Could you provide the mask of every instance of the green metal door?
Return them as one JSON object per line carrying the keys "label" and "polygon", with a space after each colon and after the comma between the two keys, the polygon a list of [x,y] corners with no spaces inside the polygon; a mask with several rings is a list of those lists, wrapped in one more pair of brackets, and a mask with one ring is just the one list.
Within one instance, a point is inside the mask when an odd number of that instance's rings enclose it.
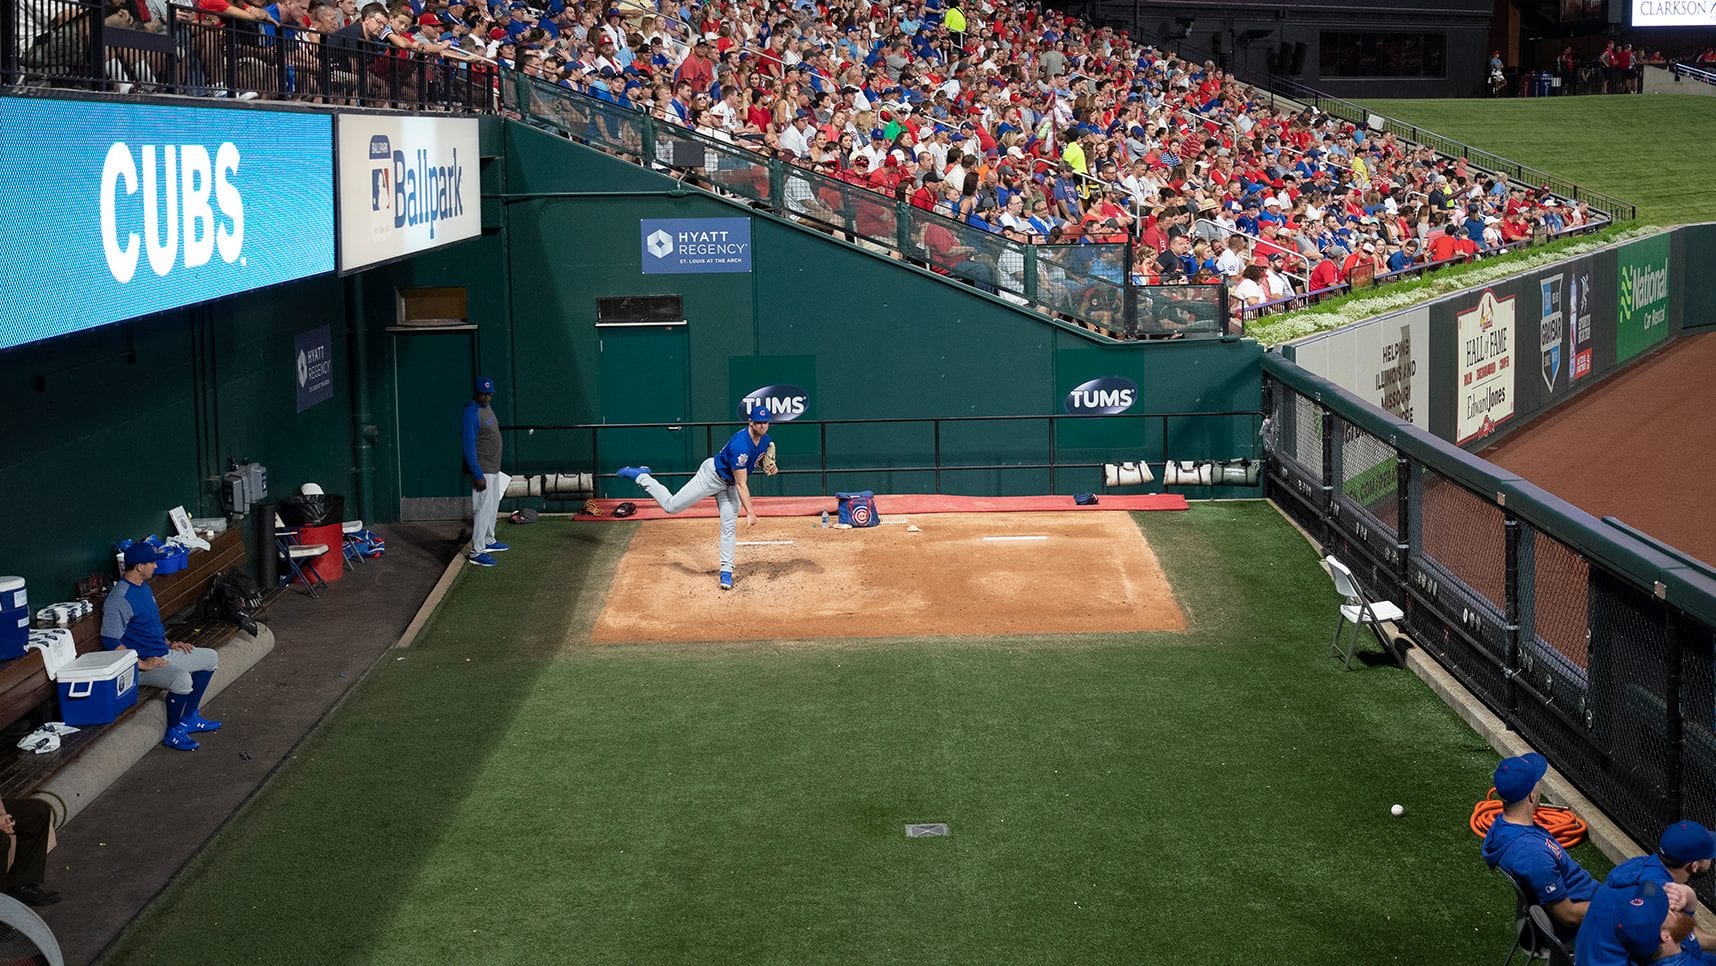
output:
{"label": "green metal door", "polygon": [[394,335],[396,437],[398,441],[399,489],[402,500],[467,497],[471,488],[462,473],[460,422],[464,406],[470,399],[475,370],[473,339],[469,333]]}
{"label": "green metal door", "polygon": [[[602,422],[611,424],[664,423],[663,427],[602,430],[597,443],[600,472],[611,472],[624,465],[648,465],[671,488],[678,489],[706,454],[694,451],[700,434],[682,426],[689,414],[689,369],[688,328],[684,323],[640,325],[598,325]],[[610,493],[636,495],[636,488],[628,484],[616,488],[612,480],[607,482]]]}

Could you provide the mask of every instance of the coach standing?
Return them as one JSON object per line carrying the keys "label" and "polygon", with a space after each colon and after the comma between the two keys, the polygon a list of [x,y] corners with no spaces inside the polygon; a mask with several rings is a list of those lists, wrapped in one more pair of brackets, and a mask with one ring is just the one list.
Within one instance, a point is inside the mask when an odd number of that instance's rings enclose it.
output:
{"label": "coach standing", "polygon": [[473,398],[464,409],[462,425],[462,441],[464,465],[472,480],[473,531],[471,547],[468,558],[471,563],[486,567],[496,565],[492,553],[508,550],[509,546],[494,540],[499,504],[507,486],[507,476],[501,473],[502,439],[497,419],[491,406],[495,388],[493,379],[482,377],[475,381]]}

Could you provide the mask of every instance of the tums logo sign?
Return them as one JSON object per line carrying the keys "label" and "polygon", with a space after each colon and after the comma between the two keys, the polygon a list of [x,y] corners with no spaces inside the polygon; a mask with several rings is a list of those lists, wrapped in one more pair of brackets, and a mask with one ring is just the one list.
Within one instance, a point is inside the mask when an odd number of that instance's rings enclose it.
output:
{"label": "tums logo sign", "polygon": [[1132,380],[1118,376],[1107,376],[1090,380],[1076,387],[1067,394],[1063,405],[1066,413],[1076,415],[1102,415],[1119,414],[1131,408],[1138,399],[1138,387]]}

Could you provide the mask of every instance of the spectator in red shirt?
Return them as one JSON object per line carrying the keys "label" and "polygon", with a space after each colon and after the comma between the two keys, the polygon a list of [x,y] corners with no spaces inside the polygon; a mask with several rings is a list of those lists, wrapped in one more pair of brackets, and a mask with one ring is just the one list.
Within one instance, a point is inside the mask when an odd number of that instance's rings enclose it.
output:
{"label": "spectator in red shirt", "polygon": [[1341,269],[1326,250],[1313,269],[1309,277],[1307,288],[1309,292],[1315,292],[1343,284],[1344,280]]}

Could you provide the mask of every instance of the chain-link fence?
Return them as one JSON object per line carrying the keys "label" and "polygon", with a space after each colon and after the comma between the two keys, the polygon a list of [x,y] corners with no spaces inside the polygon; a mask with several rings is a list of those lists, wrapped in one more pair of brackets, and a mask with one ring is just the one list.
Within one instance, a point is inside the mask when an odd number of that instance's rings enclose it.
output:
{"label": "chain-link fence", "polygon": [[1589,516],[1513,476],[1382,412],[1273,354],[1264,361],[1269,418],[1265,434],[1268,494],[1347,566],[1375,597],[1391,599],[1405,610],[1402,629],[1509,725],[1523,735],[1627,833],[1650,846],[1667,823],[1683,818],[1716,821],[1716,670],[1712,660],[1712,628],[1716,626],[1716,574],[1668,548]]}

